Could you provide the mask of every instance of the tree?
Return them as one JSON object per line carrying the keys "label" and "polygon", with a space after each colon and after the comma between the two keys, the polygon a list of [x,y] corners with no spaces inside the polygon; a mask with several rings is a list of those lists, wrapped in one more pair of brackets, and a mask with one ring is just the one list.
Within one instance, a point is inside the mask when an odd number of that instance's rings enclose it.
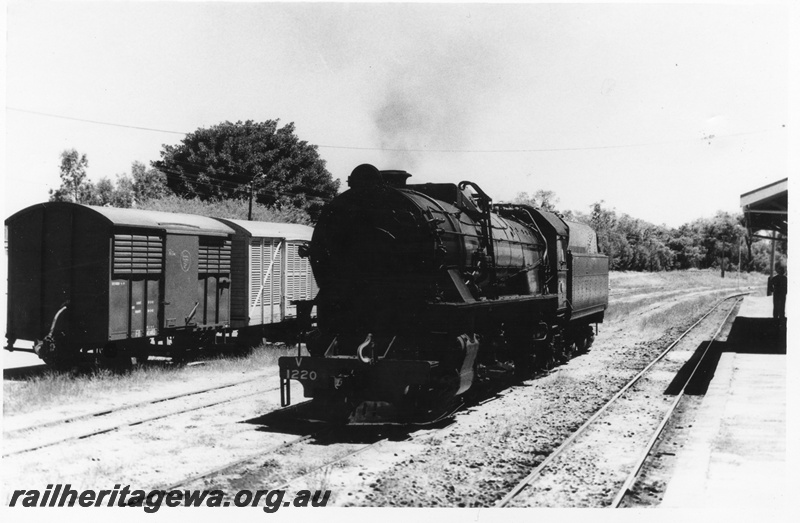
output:
{"label": "tree", "polygon": [[60,189],[49,191],[50,197],[50,201],[65,201],[77,203],[90,203],[93,198],[93,184],[86,180],[86,170],[88,167],[88,160],[85,154],[79,154],[75,148],[61,152],[60,172],[61,184]]}
{"label": "tree", "polygon": [[685,269],[694,268],[698,269],[703,267],[703,261],[706,257],[706,250],[702,243],[702,230],[697,221],[690,224],[685,224],[670,232],[667,244],[675,255],[675,268],[680,269]]}
{"label": "tree", "polygon": [[147,169],[146,165],[137,161],[133,161],[131,168],[132,182],[129,178],[131,185],[131,190],[136,202],[140,203],[148,200],[162,198],[172,193],[167,185],[167,176],[163,173],[153,168]]}
{"label": "tree", "polygon": [[707,222],[705,229],[703,232],[704,240],[707,250],[707,260],[710,266],[715,265],[718,258],[722,278],[724,278],[726,267],[729,262],[734,247],[737,247],[737,254],[739,242],[745,234],[745,230],[739,223],[738,217],[725,212],[719,211],[711,221]]}
{"label": "tree", "polygon": [[334,180],[317,152],[317,147],[299,139],[296,135],[293,122],[278,128],[278,120],[236,122],[235,123],[225,122],[207,129],[201,128],[189,134],[176,146],[165,145],[161,153],[161,159],[151,165],[166,175],[168,187],[178,195],[188,198],[198,197],[202,200],[229,198],[248,198],[252,189],[255,201],[270,206],[289,205],[307,210],[315,217],[324,203],[335,197],[340,183]]}
{"label": "tree", "polygon": [[[186,199],[173,194],[159,198],[142,201],[138,208],[159,211],[192,214],[211,217],[235,219],[247,219],[249,208],[249,201],[239,199],[231,199],[208,201],[202,201],[198,198]],[[252,220],[281,223],[297,223],[307,225],[312,224],[309,215],[301,209],[294,207],[288,207],[280,209],[273,207],[268,207],[255,203],[252,210]]]}
{"label": "tree", "polygon": [[94,186],[94,193],[91,201],[84,203],[90,203],[94,205],[105,206],[105,205],[112,206],[112,202],[114,198],[115,187],[113,182],[107,177],[102,177]]}
{"label": "tree", "polygon": [[535,192],[531,198],[526,191],[518,193],[513,203],[529,205],[535,208],[550,212],[557,212],[556,205],[559,200],[554,191],[540,189]]}
{"label": "tree", "polygon": [[615,211],[603,208],[604,201],[602,201],[592,204],[589,220],[589,224],[595,231],[597,235],[598,247],[599,251],[608,255],[610,268],[618,268],[615,262],[615,255],[619,257],[620,243],[619,238],[615,231],[617,224],[617,219]]}
{"label": "tree", "polygon": [[117,175],[116,187],[112,195],[111,205],[115,207],[121,207],[126,208],[133,207],[135,200],[134,184],[130,177],[124,174],[122,175]]}

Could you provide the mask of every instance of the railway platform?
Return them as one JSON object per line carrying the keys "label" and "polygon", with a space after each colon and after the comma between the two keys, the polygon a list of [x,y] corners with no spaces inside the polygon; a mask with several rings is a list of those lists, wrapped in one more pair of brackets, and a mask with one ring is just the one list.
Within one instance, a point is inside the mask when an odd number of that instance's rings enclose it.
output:
{"label": "railway platform", "polygon": [[726,341],[719,343],[718,361],[694,422],[690,430],[687,444],[679,452],[674,473],[665,492],[661,507],[703,509],[779,509],[787,500],[786,432],[787,395],[786,340],[785,324],[772,319],[772,302],[770,297],[747,297],[741,307]]}

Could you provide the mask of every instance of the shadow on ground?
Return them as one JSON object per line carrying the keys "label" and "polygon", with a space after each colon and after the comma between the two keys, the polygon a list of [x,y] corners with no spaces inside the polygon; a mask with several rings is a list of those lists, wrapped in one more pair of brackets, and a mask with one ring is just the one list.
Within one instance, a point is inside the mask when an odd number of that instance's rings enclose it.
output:
{"label": "shadow on ground", "polygon": [[786,354],[786,321],[767,318],[736,317],[726,341],[714,341],[709,348],[709,341],[702,342],[695,351],[692,357],[686,362],[665,391],[665,394],[672,395],[678,394],[689,378],[698,361],[708,347],[708,353],[686,388],[685,393],[689,395],[704,395],[707,391],[710,382],[713,378],[720,358],[723,353],[756,354],[767,354],[781,355]]}

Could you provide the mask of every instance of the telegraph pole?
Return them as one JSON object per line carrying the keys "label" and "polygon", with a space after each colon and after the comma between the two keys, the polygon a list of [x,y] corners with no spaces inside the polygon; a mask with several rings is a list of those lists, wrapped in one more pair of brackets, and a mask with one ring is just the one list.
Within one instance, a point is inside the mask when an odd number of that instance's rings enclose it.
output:
{"label": "telegraph pole", "polygon": [[738,242],[738,260],[737,281],[737,289],[741,288],[740,287],[741,262],[742,249],[741,246],[741,237]]}
{"label": "telegraph pole", "polygon": [[253,182],[251,179],[250,186],[249,202],[248,215],[248,221],[252,221],[252,210],[254,194],[253,186]]}

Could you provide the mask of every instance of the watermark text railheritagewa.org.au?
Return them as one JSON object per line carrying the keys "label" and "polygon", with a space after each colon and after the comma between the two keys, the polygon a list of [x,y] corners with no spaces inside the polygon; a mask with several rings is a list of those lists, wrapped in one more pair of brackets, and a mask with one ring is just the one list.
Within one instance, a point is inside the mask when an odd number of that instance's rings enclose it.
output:
{"label": "watermark text railheritagewa.org.au", "polygon": [[157,512],[162,506],[171,507],[261,507],[264,512],[272,513],[283,507],[323,507],[327,505],[331,494],[330,490],[320,491],[298,490],[293,496],[285,490],[241,490],[231,496],[220,490],[132,490],[129,484],[123,487],[117,483],[112,490],[73,490],[70,484],[47,485],[46,490],[14,490],[9,503],[10,507],[141,507],[148,513]]}

